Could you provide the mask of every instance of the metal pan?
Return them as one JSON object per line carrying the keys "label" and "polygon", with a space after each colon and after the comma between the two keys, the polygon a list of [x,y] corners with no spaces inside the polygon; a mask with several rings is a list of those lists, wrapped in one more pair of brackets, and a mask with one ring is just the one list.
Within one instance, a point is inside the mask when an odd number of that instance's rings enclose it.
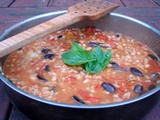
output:
{"label": "metal pan", "polygon": [[[148,92],[136,98],[127,101],[110,104],[94,105],[87,106],[79,105],[73,105],[54,102],[43,99],[32,95],[19,89],[15,86],[8,80],[5,77],[2,72],[0,73],[0,77],[3,83],[4,83],[5,89],[12,103],[27,116],[32,119],[37,120],[66,120],[111,120],[136,120],[140,119],[150,111],[160,98],[159,95],[160,85]],[[68,27],[69,28],[74,27],[83,28],[89,26],[93,26],[100,29],[108,31],[112,31],[124,34],[133,38],[146,44],[158,55],[160,55],[160,31],[144,23],[133,18],[118,14],[112,13],[100,19],[95,21],[84,21],[80,22]],[[49,19],[57,16],[66,12],[67,11],[59,11],[45,14],[31,18],[13,26],[4,32],[4,33],[0,38],[0,40],[7,38],[27,29]],[[3,67],[6,57],[2,57],[0,61],[1,65],[1,71],[2,71]]]}

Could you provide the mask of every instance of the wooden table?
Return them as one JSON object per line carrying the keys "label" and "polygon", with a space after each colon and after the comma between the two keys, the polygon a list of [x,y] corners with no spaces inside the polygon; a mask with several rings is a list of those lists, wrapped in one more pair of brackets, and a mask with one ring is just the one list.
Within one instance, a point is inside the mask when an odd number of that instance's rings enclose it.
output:
{"label": "wooden table", "polygon": [[[0,35],[2,35],[5,30],[15,24],[28,18],[45,13],[60,10],[65,10],[70,5],[84,0],[0,0]],[[113,2],[118,3],[120,7],[115,11],[113,12],[119,13],[130,16],[145,22],[156,28],[160,31],[160,0],[107,0]],[[3,88],[2,82],[0,80],[0,120],[5,120],[9,119],[10,120],[29,120],[26,116],[21,113],[15,106],[10,103],[9,99],[5,93],[4,89]],[[149,113],[142,119],[145,120],[160,120],[160,99],[159,101],[150,113]]]}

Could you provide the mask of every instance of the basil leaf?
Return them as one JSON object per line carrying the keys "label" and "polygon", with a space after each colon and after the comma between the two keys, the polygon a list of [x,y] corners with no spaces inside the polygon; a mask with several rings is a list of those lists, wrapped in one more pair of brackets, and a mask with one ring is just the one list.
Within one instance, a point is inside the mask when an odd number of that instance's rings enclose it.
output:
{"label": "basil leaf", "polygon": [[86,49],[83,49],[83,47],[81,47],[78,43],[73,41],[72,44],[71,52],[72,51],[81,51]]}
{"label": "basil leaf", "polygon": [[109,63],[112,57],[112,55],[111,50],[107,50],[104,54],[104,64],[107,66]]}
{"label": "basil leaf", "polygon": [[108,64],[111,59],[112,55],[110,50],[103,52],[100,46],[98,46],[91,52],[90,52],[86,50],[77,43],[76,42],[72,42],[72,46],[71,50],[62,54],[62,59],[66,64],[71,65],[84,65],[87,72],[88,73],[97,73],[103,70]]}
{"label": "basil leaf", "polygon": [[103,70],[108,65],[110,60],[111,60],[112,55],[110,50],[109,50],[105,52],[104,53],[99,45],[98,47],[97,47],[91,52],[91,56],[97,60],[95,61],[91,61],[86,63],[85,66],[87,73],[97,73]]}
{"label": "basil leaf", "polygon": [[84,49],[82,48],[84,47],[82,47],[77,43],[73,41],[72,43],[72,47],[71,50],[62,54],[62,59],[66,64],[71,65],[81,65],[85,63],[90,61],[94,61],[95,59],[92,57],[91,56],[90,52]]}
{"label": "basil leaf", "polygon": [[90,52],[86,50],[82,50],[84,51],[77,51],[69,52],[71,51],[67,52],[66,52],[62,54],[62,58],[65,63],[69,65],[81,65],[91,61],[94,61],[95,59],[91,57]]}

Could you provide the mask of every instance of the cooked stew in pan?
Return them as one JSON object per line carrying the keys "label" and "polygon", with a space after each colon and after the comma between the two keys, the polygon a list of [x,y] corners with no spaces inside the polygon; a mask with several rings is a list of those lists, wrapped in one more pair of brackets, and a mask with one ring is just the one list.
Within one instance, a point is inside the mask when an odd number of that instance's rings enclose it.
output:
{"label": "cooked stew in pan", "polygon": [[118,33],[103,31],[102,30],[90,27],[82,29],[75,28],[71,29],[67,29],[55,32],[28,45],[10,54],[4,65],[3,71],[6,77],[11,81],[19,88],[29,93],[42,98],[53,101],[71,104],[80,104],[84,105],[97,104],[108,104],[128,100],[137,97],[154,88],[160,83],[160,66],[159,59],[156,54],[149,49],[145,44],[138,42],[131,38],[122,34]]}

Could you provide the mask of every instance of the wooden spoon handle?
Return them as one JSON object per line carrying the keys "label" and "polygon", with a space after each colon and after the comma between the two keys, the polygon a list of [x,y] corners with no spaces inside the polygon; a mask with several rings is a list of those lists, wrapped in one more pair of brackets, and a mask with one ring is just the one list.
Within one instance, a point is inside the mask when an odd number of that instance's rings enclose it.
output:
{"label": "wooden spoon handle", "polygon": [[36,39],[38,39],[45,36],[46,35],[50,33],[65,27],[75,23],[82,20],[83,18],[80,14],[76,14],[73,12],[69,12],[65,14],[64,14],[53,19],[47,21],[43,23],[31,28],[20,33],[1,42],[0,43],[0,57],[1,57],[8,54],[13,51],[24,46],[25,45],[32,42]]}
{"label": "wooden spoon handle", "polygon": [[119,6],[116,4],[110,3],[106,1],[102,0],[88,0],[74,5],[68,8],[68,13],[67,13],[55,18],[40,24],[36,26],[18,34],[5,40],[1,42],[0,43],[0,57],[2,57],[17,49],[22,47],[27,44],[32,42],[35,40],[45,36],[50,33],[65,27],[80,21],[84,19],[95,20],[116,9]]}

